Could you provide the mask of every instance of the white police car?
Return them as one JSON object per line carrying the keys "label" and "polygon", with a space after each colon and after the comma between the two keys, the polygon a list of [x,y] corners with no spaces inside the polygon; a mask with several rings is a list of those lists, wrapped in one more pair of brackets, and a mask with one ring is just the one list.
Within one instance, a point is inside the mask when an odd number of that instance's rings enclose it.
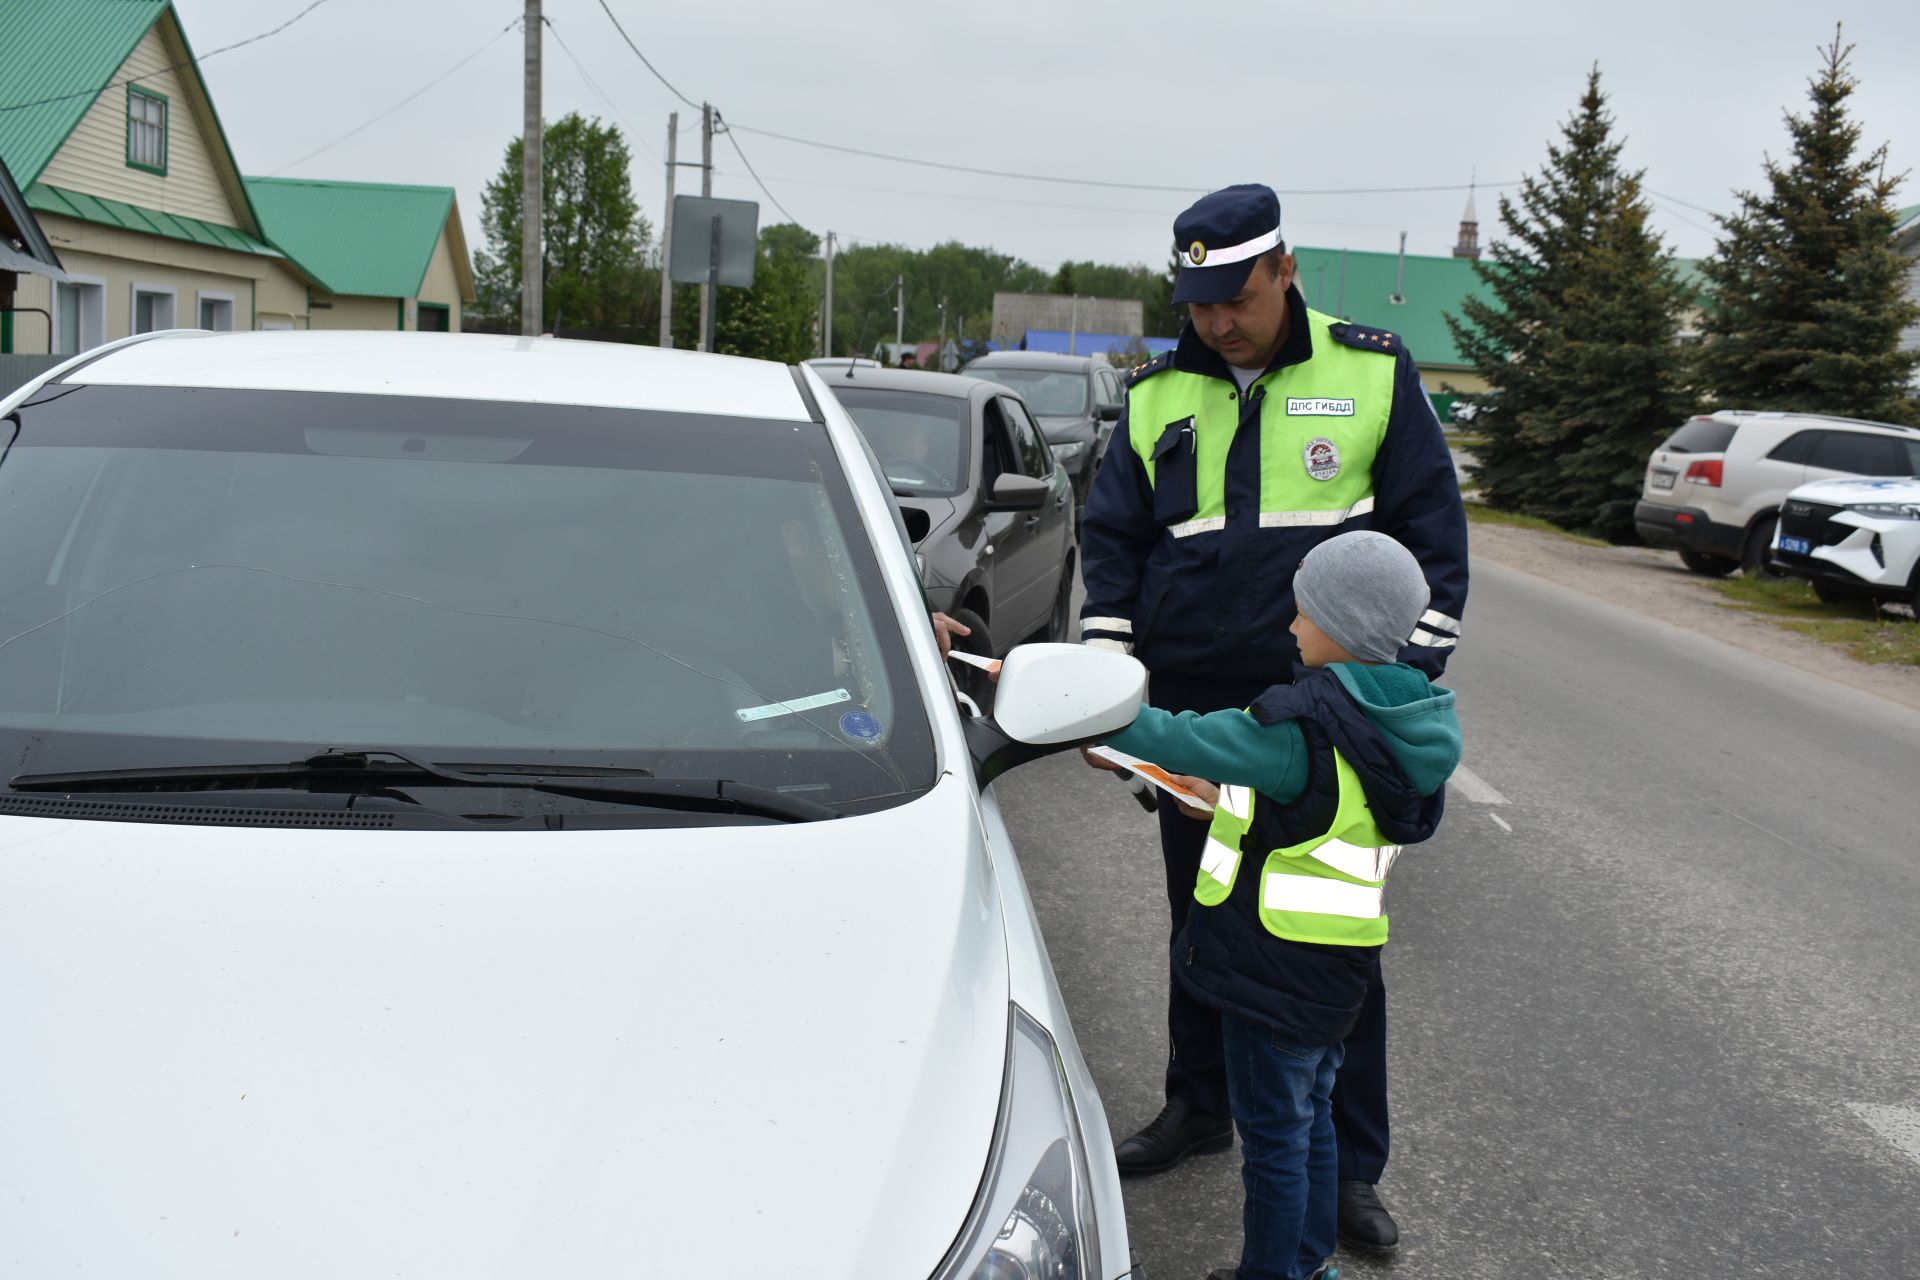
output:
{"label": "white police car", "polygon": [[1864,598],[1905,603],[1920,617],[1920,478],[1900,479],[1836,479],[1813,482],[1792,490],[1783,502],[1772,553],[1775,568],[1809,580],[1821,599]]}
{"label": "white police car", "polygon": [[85,355],[0,403],[0,1273],[152,1277],[532,1276],[1119,1277],[1132,1265],[1109,1135],[988,781],[1004,767],[1130,722],[1145,681],[1135,661],[1074,646],[1031,646],[1006,658],[995,721],[962,722],[936,649],[897,516],[853,425],[811,370],[707,355],[507,337],[347,332],[150,335]]}

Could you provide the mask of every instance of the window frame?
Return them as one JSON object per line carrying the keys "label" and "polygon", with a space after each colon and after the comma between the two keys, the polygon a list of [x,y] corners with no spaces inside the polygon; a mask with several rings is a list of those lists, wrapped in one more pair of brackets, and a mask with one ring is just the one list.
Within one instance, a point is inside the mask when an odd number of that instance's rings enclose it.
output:
{"label": "window frame", "polygon": [[212,332],[235,332],[237,325],[237,311],[235,294],[200,289],[196,294],[196,306],[195,327],[205,327],[201,324],[203,308],[209,303],[224,303],[227,308],[227,327],[223,329],[213,329]]}
{"label": "window frame", "polygon": [[[130,286],[129,336],[143,333],[163,331],[177,327],[178,291],[176,286],[151,284],[135,281]],[[147,330],[139,329],[138,303],[142,295],[167,298],[167,323]]]}
{"label": "window frame", "polygon": [[[168,175],[171,106],[170,97],[155,90],[137,85],[130,81],[127,85],[125,163],[127,167],[164,177]],[[159,122],[159,165],[135,158],[134,149],[135,132],[134,101],[135,96],[158,102],[161,108],[161,118]]]}
{"label": "window frame", "polygon": [[[1007,394],[996,397],[1006,405],[1001,411],[1011,438],[1011,442],[1021,474],[1049,480],[1057,468],[1051,445],[1023,401],[1016,394]],[[1034,446],[1033,458],[1045,468],[1038,472],[1028,471],[1022,435],[1031,437]]]}
{"label": "window frame", "polygon": [[51,295],[54,341],[59,346],[64,312],[60,299],[61,289],[68,287],[84,292],[91,301],[91,306],[82,302],[77,327],[77,350],[57,352],[63,355],[77,355],[104,344],[106,340],[106,281],[103,277],[78,275],[70,272],[67,280],[56,284]]}

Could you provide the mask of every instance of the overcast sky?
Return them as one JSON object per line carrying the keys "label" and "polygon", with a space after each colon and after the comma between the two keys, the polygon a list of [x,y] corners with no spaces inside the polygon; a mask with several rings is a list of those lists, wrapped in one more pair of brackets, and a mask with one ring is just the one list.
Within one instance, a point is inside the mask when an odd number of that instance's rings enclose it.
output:
{"label": "overcast sky", "polygon": [[[1177,189],[1130,190],[981,176],[845,155],[741,131],[736,138],[773,195],[802,225],[846,239],[987,245],[1049,268],[1066,259],[1164,263],[1173,216],[1201,190],[1259,180],[1281,191],[1284,234],[1297,245],[1392,250],[1405,230],[1410,252],[1444,254],[1455,241],[1464,189],[1315,196],[1326,189],[1462,187],[1478,173],[1483,241],[1497,232],[1497,191],[1540,165],[1596,61],[1632,166],[1645,168],[1660,230],[1684,257],[1712,250],[1710,210],[1726,211],[1731,190],[1758,186],[1763,154],[1785,152],[1784,108],[1802,111],[1820,47],[1842,19],[1860,87],[1851,102],[1869,145],[1887,142],[1895,171],[1920,166],[1920,3],[1865,0],[1837,9],[1779,0],[1497,4],[1482,0],[1296,6],[980,0],[968,5],[607,0],[633,39],[675,87],[740,125],[953,165]],[[522,125],[521,67],[520,0],[328,0],[281,35],[209,60],[203,68],[243,172],[453,186],[476,253],[481,190]],[[699,118],[639,63],[595,0],[544,0],[555,39],[546,41],[544,108],[549,121],[576,110],[620,126],[633,152],[635,196],[656,228],[662,204],[666,116],[680,109],[682,160],[699,159]],[[175,0],[192,44],[202,53],[281,23],[311,0]],[[717,139],[715,195],[761,200],[761,223],[779,220],[725,139]],[[479,50],[465,66],[367,129],[327,147]],[[1900,203],[1920,203],[1920,182],[1909,179]],[[698,170],[681,169],[681,191],[697,190]]]}

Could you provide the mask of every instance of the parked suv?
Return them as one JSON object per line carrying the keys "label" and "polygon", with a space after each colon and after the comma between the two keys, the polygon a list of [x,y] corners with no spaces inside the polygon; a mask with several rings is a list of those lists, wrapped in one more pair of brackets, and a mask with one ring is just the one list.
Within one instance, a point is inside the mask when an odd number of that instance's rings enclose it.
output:
{"label": "parked suv", "polygon": [[1021,351],[990,352],[966,364],[961,373],[994,382],[1016,391],[1033,412],[1062,469],[1070,476],[1075,496],[1077,530],[1092,479],[1125,399],[1118,373],[1097,358]]}
{"label": "parked suv", "polygon": [[1913,472],[1912,448],[1920,442],[1920,431],[1896,425],[1814,414],[1726,410],[1686,420],[1650,457],[1635,517],[1638,533],[1648,545],[1676,549],[1689,570],[1719,577],[1738,567],[1753,575],[1773,573],[1770,557],[1780,504],[1795,487],[1817,480],[1854,476],[1905,476]]}
{"label": "parked suv", "polygon": [[[1920,478],[1853,479],[1815,481],[1792,491],[1782,505],[1773,557],[1775,569],[1811,580],[1814,591],[1824,601],[1862,598],[1906,603],[1920,621]],[[1912,471],[1920,477],[1920,440],[1905,442]]]}

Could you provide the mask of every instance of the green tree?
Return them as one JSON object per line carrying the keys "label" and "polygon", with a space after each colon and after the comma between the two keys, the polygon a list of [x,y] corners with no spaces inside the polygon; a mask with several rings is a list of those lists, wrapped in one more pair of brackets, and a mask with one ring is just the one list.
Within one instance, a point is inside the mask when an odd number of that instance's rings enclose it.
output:
{"label": "green tree", "polygon": [[752,289],[718,289],[715,347],[718,352],[795,363],[817,354],[814,323],[820,301],[812,268],[820,247],[819,237],[790,222],[762,228],[759,238],[759,255]]}
{"label": "green tree", "polygon": [[[656,322],[658,277],[645,261],[651,230],[632,196],[629,180],[629,151],[617,130],[573,113],[546,126],[542,146],[543,200],[542,329],[551,328],[557,318],[567,327],[610,329],[632,325],[637,311],[644,312],[647,282],[652,281]],[[487,246],[476,258],[477,291],[483,313],[504,319],[518,314],[521,285],[521,190],[522,140],[516,137],[507,147],[501,170],[482,193],[482,226]]]}
{"label": "green tree", "polygon": [[1622,541],[1632,537],[1632,508],[1647,453],[1690,407],[1677,335],[1686,297],[1661,239],[1649,226],[1640,173],[1623,171],[1597,67],[1540,175],[1524,179],[1517,201],[1502,197],[1499,210],[1508,238],[1496,241],[1477,269],[1492,298],[1465,300],[1461,317],[1447,317],[1457,344],[1492,390],[1479,397],[1475,429],[1486,437],[1473,470],[1487,502]]}
{"label": "green tree", "polygon": [[1739,193],[1736,213],[1719,219],[1724,235],[1702,269],[1714,287],[1702,324],[1701,378],[1717,402],[1728,406],[1821,412],[1901,422],[1918,421],[1911,386],[1920,352],[1900,351],[1900,335],[1920,314],[1904,292],[1907,264],[1891,243],[1899,176],[1886,173],[1886,145],[1860,155],[1861,127],[1848,114],[1847,101],[1858,85],[1846,65],[1853,46],[1842,46],[1838,27],[1833,43],[1821,50],[1821,68],[1809,82],[1810,112],[1786,117],[1792,156],[1785,164],[1765,161],[1765,194]]}

